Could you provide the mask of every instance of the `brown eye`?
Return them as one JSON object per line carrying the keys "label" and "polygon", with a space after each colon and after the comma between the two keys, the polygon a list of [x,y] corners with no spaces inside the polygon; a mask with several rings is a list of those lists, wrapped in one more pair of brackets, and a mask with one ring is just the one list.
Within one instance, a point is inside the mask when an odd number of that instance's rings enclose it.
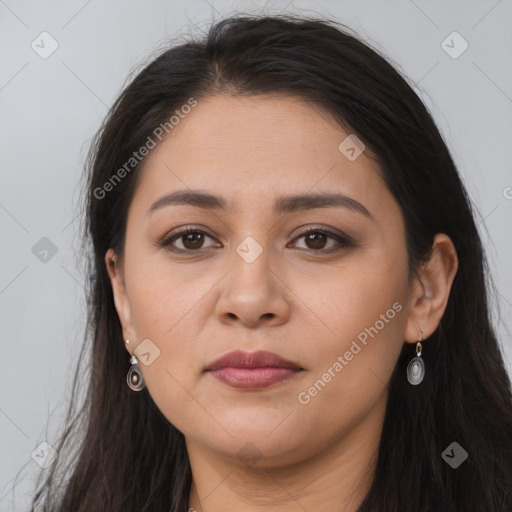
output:
{"label": "brown eye", "polygon": [[184,247],[188,249],[197,249],[201,248],[201,247],[204,242],[204,234],[199,232],[195,232],[193,233],[180,236],[184,246]]}
{"label": "brown eye", "polygon": [[[200,230],[192,228],[188,228],[176,233],[162,241],[159,245],[162,247],[166,247],[170,250],[189,252],[193,252],[204,248],[203,245],[205,241],[205,238],[212,238],[204,232]],[[176,242],[180,242],[182,247],[177,247],[173,244]]]}
{"label": "brown eye", "polygon": [[[303,238],[306,246],[305,249],[309,249],[316,252],[333,252],[341,249],[344,247],[348,247],[353,245],[353,243],[349,237],[338,234],[325,229],[311,228],[310,229],[301,233],[295,240]],[[330,247],[326,248],[326,244],[329,239],[334,240],[335,244]]]}
{"label": "brown eye", "polygon": [[322,233],[308,233],[310,234],[304,235],[306,244],[308,248],[315,249],[324,249],[324,248],[329,237]]}

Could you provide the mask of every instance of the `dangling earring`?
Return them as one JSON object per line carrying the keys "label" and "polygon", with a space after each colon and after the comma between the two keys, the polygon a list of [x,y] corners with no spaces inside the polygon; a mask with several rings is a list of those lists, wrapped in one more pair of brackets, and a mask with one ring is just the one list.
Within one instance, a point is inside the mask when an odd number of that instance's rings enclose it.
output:
{"label": "dangling earring", "polygon": [[417,385],[421,383],[424,377],[425,373],[425,368],[424,361],[421,357],[422,351],[422,346],[421,342],[423,333],[420,328],[420,338],[416,345],[416,356],[409,363],[407,367],[407,379],[411,385]]}
{"label": "dangling earring", "polygon": [[135,391],[141,391],[145,387],[145,383],[140,366],[139,366],[137,357],[135,355],[131,355],[130,361],[132,365],[129,370],[127,374],[127,383],[130,388]]}

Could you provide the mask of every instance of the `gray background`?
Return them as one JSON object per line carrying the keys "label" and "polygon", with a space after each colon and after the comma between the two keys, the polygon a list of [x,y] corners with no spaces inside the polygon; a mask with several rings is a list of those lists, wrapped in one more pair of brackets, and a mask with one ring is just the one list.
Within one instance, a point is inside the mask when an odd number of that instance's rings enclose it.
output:
{"label": "gray background", "polygon": [[[0,218],[0,311],[1,333],[0,427],[0,511],[25,509],[38,466],[30,455],[43,440],[53,444],[65,412],[73,371],[79,355],[85,316],[83,289],[84,277],[76,258],[79,247],[79,223],[75,210],[80,176],[89,142],[125,82],[129,72],[142,65],[166,42],[190,31],[204,32],[211,22],[238,11],[259,13],[265,2],[179,1],[30,1],[0,0],[0,153],[1,157]],[[479,225],[498,292],[493,310],[508,367],[512,374],[512,288],[510,223],[512,219],[512,70],[510,57],[512,48],[512,0],[472,1],[369,0],[349,1],[312,0],[301,2],[268,1],[265,13],[289,12],[326,15],[350,26],[391,59],[414,83],[445,137],[477,209]],[[455,30],[470,44],[466,51],[455,59],[446,52],[441,43]],[[45,52],[50,48],[50,39],[41,40],[43,30],[58,42],[58,49],[44,60],[31,46],[33,40]],[[48,242],[39,242],[46,236],[57,249],[56,254],[40,252]],[[461,40],[447,38],[452,52],[461,49]],[[15,495],[12,490],[16,474],[18,478]],[[503,319],[498,322],[498,305]]]}

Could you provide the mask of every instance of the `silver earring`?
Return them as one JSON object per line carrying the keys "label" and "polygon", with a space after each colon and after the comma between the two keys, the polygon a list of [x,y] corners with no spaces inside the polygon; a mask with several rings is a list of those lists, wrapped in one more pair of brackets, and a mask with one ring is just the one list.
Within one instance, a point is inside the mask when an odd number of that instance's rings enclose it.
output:
{"label": "silver earring", "polygon": [[140,366],[139,366],[137,357],[133,354],[130,359],[131,365],[132,365],[129,370],[127,376],[127,383],[130,388],[135,391],[141,391],[145,387],[145,383]]}
{"label": "silver earring", "polygon": [[417,385],[421,383],[424,377],[425,373],[425,366],[424,361],[421,357],[422,351],[422,346],[421,342],[422,338],[422,330],[421,332],[420,338],[416,345],[416,356],[409,363],[407,367],[407,379],[411,385]]}

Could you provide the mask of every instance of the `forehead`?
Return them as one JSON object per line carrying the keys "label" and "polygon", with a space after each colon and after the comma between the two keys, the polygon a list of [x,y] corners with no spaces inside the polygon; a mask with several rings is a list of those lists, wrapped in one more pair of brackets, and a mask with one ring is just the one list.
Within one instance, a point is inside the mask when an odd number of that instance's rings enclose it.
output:
{"label": "forehead", "polygon": [[139,189],[133,198],[146,204],[167,193],[188,188],[222,192],[230,206],[246,207],[249,201],[261,200],[274,196],[325,191],[345,193],[369,200],[368,196],[381,194],[386,192],[377,164],[363,152],[354,160],[347,159],[338,148],[350,135],[324,110],[295,97],[271,96],[240,97],[220,95],[199,100],[196,106],[176,124],[164,141],[151,151],[144,162]]}

